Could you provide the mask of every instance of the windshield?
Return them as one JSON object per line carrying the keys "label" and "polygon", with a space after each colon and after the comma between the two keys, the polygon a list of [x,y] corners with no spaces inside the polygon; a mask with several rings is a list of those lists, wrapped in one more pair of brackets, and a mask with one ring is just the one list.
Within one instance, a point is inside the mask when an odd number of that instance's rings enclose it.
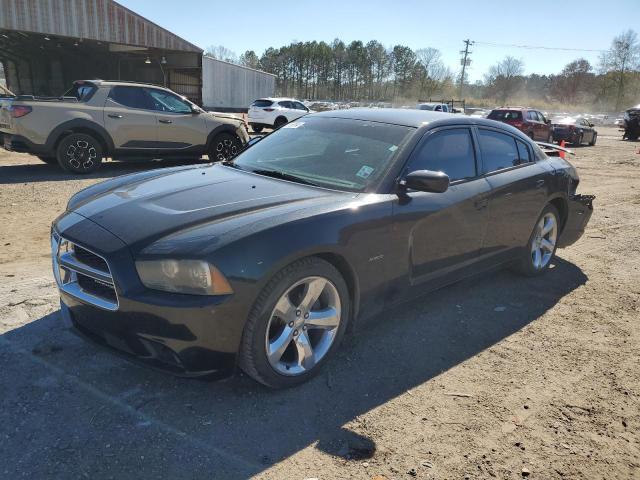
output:
{"label": "windshield", "polygon": [[522,120],[522,111],[506,110],[494,110],[486,118],[499,121],[518,120]]}
{"label": "windshield", "polygon": [[238,168],[264,174],[274,173],[291,180],[300,179],[301,183],[308,183],[329,188],[349,191],[362,192],[378,182],[392,163],[400,144],[415,130],[409,127],[350,119],[342,119],[323,117],[304,117],[304,119],[288,124],[257,143],[238,156],[233,163]]}

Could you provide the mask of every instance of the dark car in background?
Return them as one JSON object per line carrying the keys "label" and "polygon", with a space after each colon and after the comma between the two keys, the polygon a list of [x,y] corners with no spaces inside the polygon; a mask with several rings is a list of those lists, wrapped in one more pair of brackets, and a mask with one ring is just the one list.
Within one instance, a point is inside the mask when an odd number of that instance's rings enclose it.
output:
{"label": "dark car in background", "polygon": [[256,139],[231,162],[214,165],[174,167],[115,178],[82,190],[71,198],[64,213],[53,222],[51,237],[54,273],[60,291],[62,315],[89,338],[147,363],[183,375],[228,375],[238,366],[257,381],[274,388],[293,386],[311,378],[332,355],[349,327],[402,303],[474,274],[508,264],[526,276],[542,275],[549,267],[557,248],[573,244],[582,234],[592,212],[592,197],[576,194],[579,180],[575,169],[561,157],[549,157],[523,133],[507,125],[489,120],[418,110],[380,109],[350,109],[312,114],[291,123],[261,139]]}
{"label": "dark car in background", "polygon": [[538,110],[521,107],[501,107],[491,111],[487,117],[489,119],[506,123],[516,128],[535,141],[552,143],[553,139],[553,134],[549,120]]}
{"label": "dark car in background", "polygon": [[595,145],[597,141],[597,133],[593,124],[586,119],[581,117],[566,117],[562,118],[554,119],[551,124],[553,132],[553,140],[557,142],[565,141],[575,146],[580,146],[586,143],[591,146]]}

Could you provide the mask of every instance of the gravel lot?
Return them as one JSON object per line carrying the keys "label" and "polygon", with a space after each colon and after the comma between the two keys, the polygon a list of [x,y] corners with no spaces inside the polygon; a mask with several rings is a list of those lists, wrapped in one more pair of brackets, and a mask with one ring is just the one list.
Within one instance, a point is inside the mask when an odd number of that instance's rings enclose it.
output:
{"label": "gravel lot", "polygon": [[167,162],[132,164],[108,162],[97,176],[70,177],[28,155],[0,153],[0,416],[0,478],[19,478],[257,478],[470,479],[498,478],[569,479],[640,479],[640,167],[640,143],[622,142],[617,130],[601,128],[597,146],[579,148],[573,161],[582,177],[580,192],[596,194],[595,211],[586,234],[576,245],[561,251],[553,267],[544,278],[527,279],[502,271],[465,281],[388,313],[347,339],[338,356],[319,377],[298,389],[270,392],[241,375],[221,383],[179,379],[131,364],[78,338],[60,321],[49,259],[49,227],[73,192],[102,179],[134,171],[165,166]]}

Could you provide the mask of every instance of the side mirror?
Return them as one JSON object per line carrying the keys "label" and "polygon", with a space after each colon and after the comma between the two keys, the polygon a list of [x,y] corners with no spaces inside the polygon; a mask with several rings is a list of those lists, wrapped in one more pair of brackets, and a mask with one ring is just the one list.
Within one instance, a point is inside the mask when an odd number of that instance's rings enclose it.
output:
{"label": "side mirror", "polygon": [[549,119],[545,119],[545,123],[547,124],[551,124],[551,120]]}
{"label": "side mirror", "polygon": [[437,193],[443,193],[449,188],[450,180],[446,173],[427,170],[418,170],[409,173],[401,183],[405,188],[424,192]]}
{"label": "side mirror", "polygon": [[594,124],[593,123],[589,123],[589,127],[594,127]]}
{"label": "side mirror", "polygon": [[195,105],[191,105],[191,112],[194,114],[198,114],[202,113],[202,111],[199,107]]}

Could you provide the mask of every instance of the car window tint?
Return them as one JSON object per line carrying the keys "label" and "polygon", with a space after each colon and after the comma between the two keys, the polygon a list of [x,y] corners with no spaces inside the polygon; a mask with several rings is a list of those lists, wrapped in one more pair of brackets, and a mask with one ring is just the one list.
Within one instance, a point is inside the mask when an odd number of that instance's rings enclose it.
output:
{"label": "car window tint", "polygon": [[293,102],[294,107],[297,109],[304,111],[306,111],[306,108],[302,103],[298,102]]}
{"label": "car window tint", "polygon": [[522,120],[522,111],[502,110],[494,110],[490,112],[487,118],[490,119],[499,121],[516,120]]}
{"label": "car window tint", "polygon": [[255,101],[254,101],[251,106],[256,107],[262,107],[260,108],[268,107],[272,106],[273,102],[269,100],[260,99]]}
{"label": "car window tint", "polygon": [[144,109],[152,109],[151,101],[143,88],[127,86],[117,86],[111,89],[109,96],[111,99],[120,104],[131,108]]}
{"label": "car window tint", "polygon": [[519,164],[519,156],[514,138],[508,135],[493,131],[483,129],[479,129],[479,140],[483,163],[483,173],[488,173],[507,168],[512,167]]}
{"label": "car window tint", "polygon": [[527,116],[528,120],[534,121],[538,121],[538,118],[535,112],[533,111],[529,111],[528,113],[527,111]]}
{"label": "car window tint", "polygon": [[419,170],[441,171],[447,174],[451,181],[476,177],[475,155],[470,131],[465,128],[444,130],[431,134],[411,159],[407,172]]}
{"label": "car window tint", "polygon": [[286,101],[282,101],[278,102],[278,105],[284,108],[292,108],[291,103],[292,102]]}
{"label": "car window tint", "polygon": [[520,164],[527,163],[531,162],[531,159],[529,149],[525,143],[519,140],[516,140],[518,155]]}
{"label": "car window tint", "polygon": [[546,120],[544,116],[541,112],[537,112],[538,120],[541,122],[545,123],[546,121]]}
{"label": "car window tint", "polygon": [[153,89],[148,89],[147,91],[152,99],[153,109],[164,112],[179,113],[192,113],[191,106],[186,102],[177,96],[165,91]]}

